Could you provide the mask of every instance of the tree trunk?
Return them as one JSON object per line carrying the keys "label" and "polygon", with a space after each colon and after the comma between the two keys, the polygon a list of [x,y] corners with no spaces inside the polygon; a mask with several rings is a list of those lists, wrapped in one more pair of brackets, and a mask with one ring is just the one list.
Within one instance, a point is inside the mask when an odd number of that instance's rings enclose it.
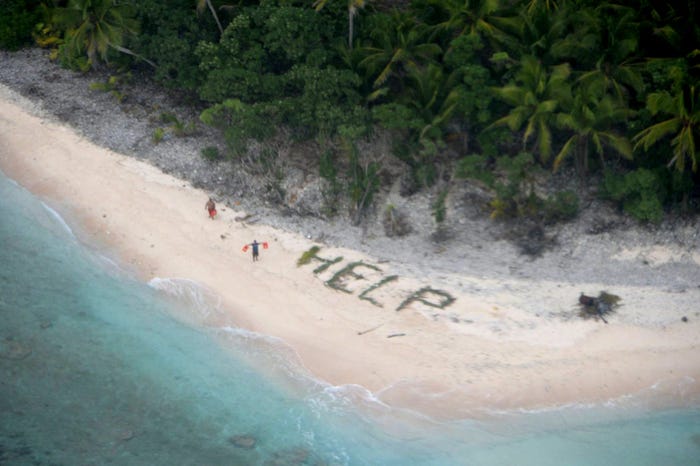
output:
{"label": "tree trunk", "polygon": [[224,32],[215,10],[210,0],[206,0],[206,2],[214,18],[219,30],[222,36]]}

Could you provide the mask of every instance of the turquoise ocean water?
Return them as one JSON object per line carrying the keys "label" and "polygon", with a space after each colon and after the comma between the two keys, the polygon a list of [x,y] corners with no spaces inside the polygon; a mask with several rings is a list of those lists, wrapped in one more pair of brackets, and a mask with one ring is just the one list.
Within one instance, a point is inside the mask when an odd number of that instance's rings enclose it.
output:
{"label": "turquoise ocean water", "polygon": [[[191,282],[163,279],[146,284],[96,250],[80,242],[63,219],[54,210],[0,173],[0,465],[539,465],[700,465],[700,403],[685,400],[683,409],[652,410],[647,396],[595,406],[572,406],[534,412],[493,413],[488,419],[436,422],[414,413],[390,409],[359,387],[333,387],[310,377],[295,364],[291,352],[282,342],[235,328],[211,328],[199,317],[215,310],[216,300]],[[236,437],[244,443],[254,438],[255,445],[235,445]]]}

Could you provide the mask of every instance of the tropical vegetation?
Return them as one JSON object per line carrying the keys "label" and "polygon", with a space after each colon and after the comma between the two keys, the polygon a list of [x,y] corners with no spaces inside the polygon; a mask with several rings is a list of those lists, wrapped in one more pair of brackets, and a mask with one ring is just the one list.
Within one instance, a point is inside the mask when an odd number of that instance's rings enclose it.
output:
{"label": "tropical vegetation", "polygon": [[[115,72],[135,71],[166,86],[188,92],[205,107],[201,120],[222,130],[228,143],[229,151],[216,157],[237,160],[253,140],[263,144],[282,133],[293,143],[303,140],[319,149],[308,153],[306,162],[332,183],[334,196],[345,193],[359,222],[385,177],[381,175],[384,163],[403,164],[409,181],[406,195],[423,189],[437,193],[436,219],[445,219],[444,201],[451,185],[462,179],[478,180],[493,191],[492,216],[543,215],[553,204],[565,199],[566,219],[576,207],[573,191],[544,198],[532,185],[553,176],[570,176],[572,182],[586,184],[642,221],[659,222],[668,212],[697,213],[700,209],[700,179],[697,141],[700,135],[700,9],[693,0],[565,0],[551,1],[529,0],[169,0],[8,0],[0,13],[0,47],[12,50],[33,43],[53,48],[62,65],[84,72],[109,66]],[[393,138],[392,160],[366,160],[357,147],[380,134]]]}

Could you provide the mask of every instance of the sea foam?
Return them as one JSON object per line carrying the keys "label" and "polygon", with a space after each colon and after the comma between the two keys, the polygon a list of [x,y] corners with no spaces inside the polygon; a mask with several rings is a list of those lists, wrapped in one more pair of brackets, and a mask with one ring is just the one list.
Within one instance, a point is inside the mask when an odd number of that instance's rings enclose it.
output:
{"label": "sea foam", "polygon": [[41,204],[46,210],[73,239],[76,239],[74,232],[63,218],[58,212],[42,201]]}

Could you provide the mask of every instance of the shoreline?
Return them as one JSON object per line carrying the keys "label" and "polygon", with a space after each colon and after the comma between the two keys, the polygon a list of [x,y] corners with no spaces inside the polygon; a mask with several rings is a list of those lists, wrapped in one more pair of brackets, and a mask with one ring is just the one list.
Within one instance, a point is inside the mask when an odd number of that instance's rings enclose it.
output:
{"label": "shoreline", "polygon": [[[656,384],[668,385],[662,395],[683,403],[673,381],[692,379],[684,394],[700,394],[700,318],[694,306],[700,301],[700,288],[690,288],[682,292],[651,286],[615,286],[613,291],[623,297],[623,304],[608,324],[577,318],[575,301],[580,291],[595,293],[606,288],[604,284],[514,278],[509,280],[482,277],[477,273],[436,273],[427,269],[418,278],[408,274],[404,265],[380,260],[357,251],[314,242],[299,234],[239,220],[248,213],[221,205],[217,220],[208,220],[204,207],[208,194],[145,163],[93,145],[68,128],[32,114],[9,99],[0,86],[0,170],[42,199],[79,227],[80,240],[105,247],[146,282],[154,278],[186,278],[201,284],[221,298],[225,312],[205,324],[220,327],[229,325],[280,338],[296,352],[303,366],[314,376],[333,385],[357,384],[366,388],[385,403],[445,419],[470,417],[481,409],[530,409],[584,402],[601,402],[646,390]],[[418,291],[426,289],[445,291],[457,300],[442,309],[415,299],[398,312],[395,308]],[[343,258],[322,272],[313,272],[322,262],[297,267],[296,262],[314,244],[322,249],[316,255],[328,259]],[[256,264],[240,248],[254,239],[271,244]],[[440,304],[441,294],[422,295],[428,303]],[[374,298],[382,307],[358,296],[380,282],[364,296]],[[345,290],[330,288],[329,281]],[[397,280],[381,282],[396,274]]]}

